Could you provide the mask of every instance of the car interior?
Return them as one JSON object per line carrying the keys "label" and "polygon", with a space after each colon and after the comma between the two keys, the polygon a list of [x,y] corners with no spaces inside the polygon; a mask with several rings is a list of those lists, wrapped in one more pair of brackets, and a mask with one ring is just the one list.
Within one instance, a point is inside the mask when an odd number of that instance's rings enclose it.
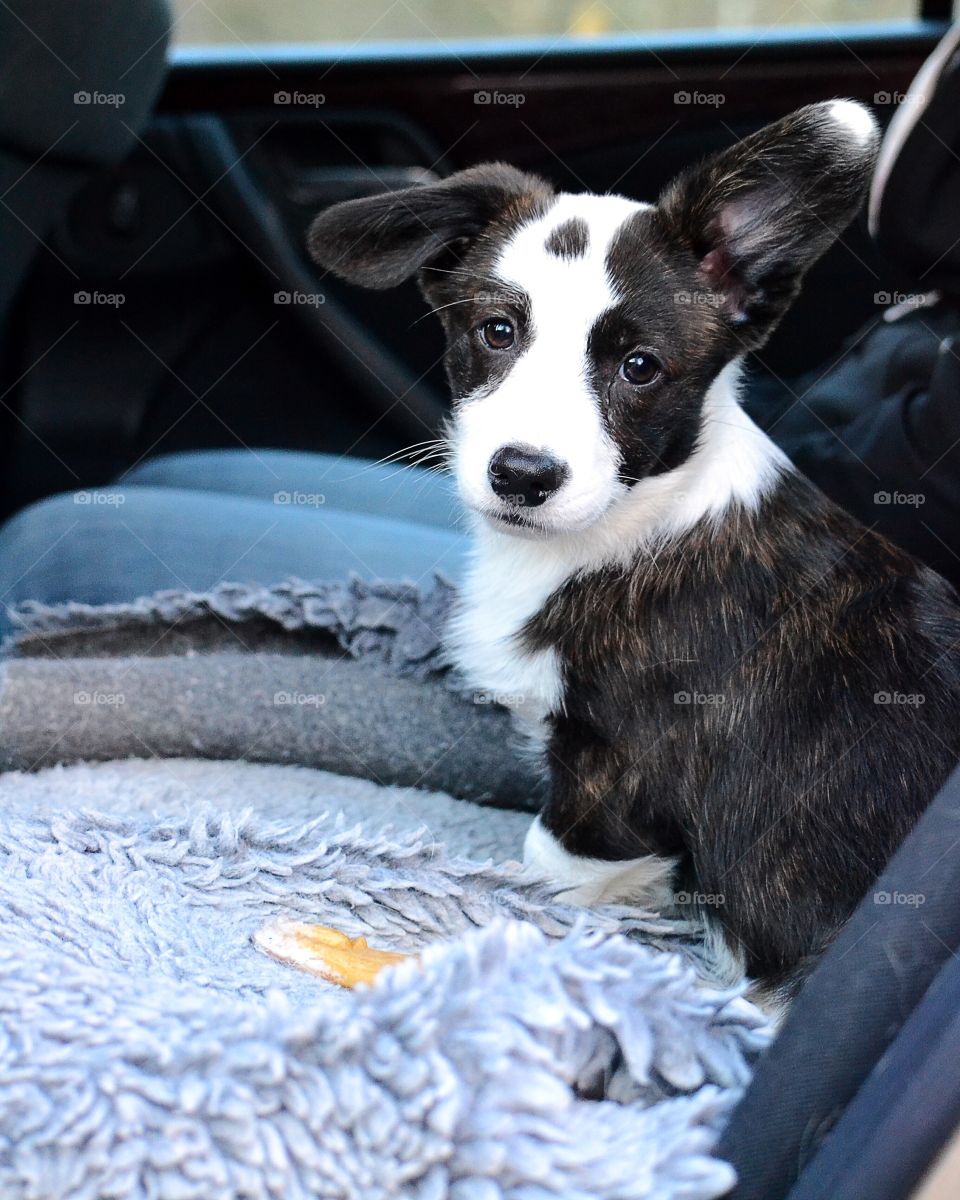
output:
{"label": "car interior", "polygon": [[[306,228],[320,210],[335,202],[433,181],[478,162],[501,160],[543,176],[566,191],[610,192],[651,201],[681,168],[807,103],[840,96],[864,101],[888,128],[922,67],[951,31],[953,0],[805,0],[772,8],[755,2],[521,4],[512,15],[458,3],[300,5],[230,0],[103,0],[99,3],[12,0],[0,5],[0,229],[5,269],[0,287],[0,517],[4,522],[49,497],[103,487],[164,454],[256,448],[392,461],[440,434],[449,411],[441,331],[413,282],[382,292],[357,290],[313,265],[306,251]],[[937,1199],[960,1194],[959,960],[960,782],[954,778],[886,871],[888,891],[922,867],[928,896],[922,932],[906,911],[859,910],[799,998],[725,1130],[719,1151],[738,1171],[735,1200]],[[769,345],[751,361],[748,400],[758,410],[790,380],[821,378],[904,298],[926,294],[956,262],[960,144],[955,121],[952,144],[940,125],[916,160],[890,172],[885,194],[818,263]],[[956,582],[960,567],[945,530],[956,525],[949,510],[908,547]],[[852,487],[840,460],[816,482],[844,498]],[[955,449],[941,434],[945,474]]]}
{"label": "car interior", "polygon": [[[261,445],[380,457],[431,435],[444,415],[440,329],[426,320],[413,284],[381,296],[316,277],[304,249],[305,227],[319,209],[337,200],[433,178],[478,161],[503,158],[571,190],[615,191],[650,200],[680,167],[807,102],[833,94],[865,99],[903,94],[944,28],[926,11],[883,32],[852,26],[840,40],[815,27],[797,34],[782,26],[741,37],[722,31],[707,41],[676,32],[648,48],[628,32],[578,41],[560,36],[541,50],[520,49],[492,37],[447,50],[439,40],[407,50],[332,47],[247,55],[242,46],[174,48],[154,109],[137,133],[121,111],[123,145],[99,150],[121,158],[92,170],[52,150],[37,169],[74,175],[74,190],[39,247],[31,231],[8,218],[27,264],[6,315],[4,513],[59,491],[101,484],[148,456],[180,450]],[[825,362],[875,310],[879,258],[862,223],[818,266],[759,369],[792,376]],[[77,292],[124,294],[122,311],[76,304]],[[479,105],[476,97],[519,90],[522,80],[523,105]],[[723,90],[723,106],[677,104],[676,93],[707,96]],[[283,304],[283,294],[323,292],[323,304]],[[283,94],[323,97],[323,104],[274,103]],[[886,291],[907,291],[907,283],[884,271]],[[96,402],[72,405],[65,397],[80,390]],[[825,296],[831,299],[830,320],[820,318]]]}

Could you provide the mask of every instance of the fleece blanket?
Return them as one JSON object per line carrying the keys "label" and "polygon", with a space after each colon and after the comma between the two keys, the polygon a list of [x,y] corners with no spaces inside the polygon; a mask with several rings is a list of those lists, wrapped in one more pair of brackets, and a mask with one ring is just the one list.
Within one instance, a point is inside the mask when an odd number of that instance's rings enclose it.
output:
{"label": "fleece blanket", "polygon": [[529,761],[512,752],[508,714],[488,695],[461,687],[443,659],[441,633],[454,593],[439,577],[428,590],[397,583],[287,581],[270,587],[226,583],[207,593],[166,592],[125,604],[104,606],[27,604],[9,615],[20,632],[8,645],[0,680],[0,769],[27,770],[57,763],[150,756],[230,759],[315,766],[392,785],[417,786],[482,802],[536,811],[543,799],[543,782]]}
{"label": "fleece blanket", "polygon": [[[713,1154],[717,1136],[767,1038],[761,1016],[735,989],[711,984],[703,947],[689,927],[622,907],[582,914],[523,882],[515,859],[529,815],[300,768],[152,760],[9,774],[0,779],[0,1194],[16,1198],[142,1198],[452,1197],[456,1200],[719,1197],[733,1184],[732,1171]],[[258,954],[250,939],[264,921],[279,915],[329,924],[383,947],[422,955],[388,970],[370,987],[344,992]]]}
{"label": "fleece blanket", "polygon": [[[452,594],[441,580],[429,591],[389,584],[310,584],[294,581],[266,589],[228,585],[203,595],[169,593],[110,608],[26,606],[0,672],[0,1020],[0,1195],[48,1200],[316,1197],[482,1200],[598,1197],[706,1200],[729,1190],[733,1174],[713,1148],[770,1032],[737,981],[723,978],[699,929],[679,920],[622,907],[576,911],[523,879],[517,860],[543,784],[510,742],[508,716],[491,698],[466,690],[444,662],[439,635]],[[275,916],[315,921],[419,957],[386,971],[371,988],[345,992],[259,954],[252,936]]]}

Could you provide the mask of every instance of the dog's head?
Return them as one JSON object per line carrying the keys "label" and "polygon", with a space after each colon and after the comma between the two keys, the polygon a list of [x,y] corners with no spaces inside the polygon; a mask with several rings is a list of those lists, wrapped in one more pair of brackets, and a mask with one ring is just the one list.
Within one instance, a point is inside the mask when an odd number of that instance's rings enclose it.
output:
{"label": "dog's head", "polygon": [[545,181],[500,163],[478,166],[428,186],[338,204],[319,215],[308,236],[311,253],[320,264],[349,280],[373,288],[388,288],[419,272],[421,288],[441,319],[447,336],[446,368],[454,396],[452,451],[459,486],[468,505],[504,528],[541,535],[586,529],[633,490],[687,462],[701,438],[707,392],[725,365],[765,341],[798,291],[803,275],[851,220],[866,188],[877,148],[876,125],[866,109],[848,100],[808,106],[679,176],[652,206],[612,195],[556,194]]}

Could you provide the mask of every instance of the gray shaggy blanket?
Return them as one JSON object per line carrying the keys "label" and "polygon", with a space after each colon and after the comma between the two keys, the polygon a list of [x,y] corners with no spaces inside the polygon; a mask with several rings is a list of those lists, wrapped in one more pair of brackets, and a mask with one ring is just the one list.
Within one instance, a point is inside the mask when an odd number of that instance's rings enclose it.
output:
{"label": "gray shaggy blanket", "polygon": [[[716,1138],[767,1038],[760,1015],[737,992],[697,981],[698,950],[689,928],[622,907],[583,914],[524,884],[514,861],[528,816],[286,766],[153,762],[60,768],[0,778],[0,1195],[18,1198],[209,1200],[312,1197],[513,1200],[719,1197],[733,1182],[731,1169],[713,1155]],[[423,951],[422,960],[390,968],[370,989],[342,992],[258,954],[250,937],[275,915],[324,922],[390,950]],[[463,855],[495,856],[500,866]]]}

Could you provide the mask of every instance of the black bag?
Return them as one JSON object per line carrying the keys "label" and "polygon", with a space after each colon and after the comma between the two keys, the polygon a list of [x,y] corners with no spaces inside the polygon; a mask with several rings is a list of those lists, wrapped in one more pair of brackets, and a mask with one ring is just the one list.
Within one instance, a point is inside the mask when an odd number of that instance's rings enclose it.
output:
{"label": "black bag", "polygon": [[824,492],[869,526],[873,526],[960,586],[960,28],[957,24],[940,43],[899,105],[883,141],[869,202],[870,227],[877,244],[894,269],[912,282],[912,293],[891,295],[889,307],[842,346],[832,362],[787,385],[762,377],[749,384],[745,405],[752,416]]}

